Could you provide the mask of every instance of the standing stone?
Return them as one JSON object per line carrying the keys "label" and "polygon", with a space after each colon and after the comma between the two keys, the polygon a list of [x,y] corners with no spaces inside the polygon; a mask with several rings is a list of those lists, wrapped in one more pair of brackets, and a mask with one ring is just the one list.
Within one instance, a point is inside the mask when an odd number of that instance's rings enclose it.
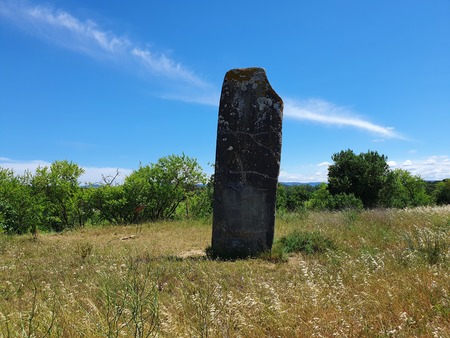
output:
{"label": "standing stone", "polygon": [[223,83],[219,111],[214,183],[214,207],[212,241],[212,254],[222,258],[236,258],[249,256],[271,249],[274,235],[276,192],[279,172],[282,136],[282,123],[283,101],[270,86],[264,68],[246,68],[244,69],[234,69],[227,72]]}

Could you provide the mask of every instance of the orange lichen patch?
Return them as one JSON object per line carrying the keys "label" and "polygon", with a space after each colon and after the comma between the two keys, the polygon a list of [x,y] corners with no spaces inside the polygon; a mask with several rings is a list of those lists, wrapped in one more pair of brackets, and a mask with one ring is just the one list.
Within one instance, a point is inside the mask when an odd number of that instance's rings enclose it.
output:
{"label": "orange lichen patch", "polygon": [[[225,76],[225,80],[232,81],[242,82],[245,81],[249,81],[253,79],[256,80],[255,78],[256,76],[266,78],[265,70],[262,68],[261,68],[254,67],[250,68],[233,69],[227,72]],[[262,80],[261,78],[260,81]]]}

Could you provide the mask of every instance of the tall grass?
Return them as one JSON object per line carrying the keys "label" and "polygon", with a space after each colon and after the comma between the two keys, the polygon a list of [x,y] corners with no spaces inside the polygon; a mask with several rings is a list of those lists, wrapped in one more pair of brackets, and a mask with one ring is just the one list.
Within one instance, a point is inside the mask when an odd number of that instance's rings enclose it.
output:
{"label": "tall grass", "polygon": [[[210,260],[200,254],[211,242],[211,228],[208,224],[186,221],[145,224],[141,227],[113,227],[91,228],[60,234],[42,234],[36,241],[30,236],[11,237],[0,234],[0,337],[262,337],[266,336],[295,337],[444,337],[450,336],[450,295],[449,291],[450,253],[450,207],[398,210],[379,210],[356,212],[309,212],[300,214],[282,215],[277,219],[275,247],[284,243],[282,238],[294,238],[300,245],[286,253],[285,260],[269,260],[266,256],[233,262]],[[310,253],[307,248],[317,248]]]}

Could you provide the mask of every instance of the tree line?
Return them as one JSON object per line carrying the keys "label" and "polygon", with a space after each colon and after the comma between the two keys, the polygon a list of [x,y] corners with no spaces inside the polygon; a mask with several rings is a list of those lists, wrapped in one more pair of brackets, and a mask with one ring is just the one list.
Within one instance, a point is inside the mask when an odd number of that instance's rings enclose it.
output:
{"label": "tree line", "polygon": [[82,187],[78,181],[84,170],[75,163],[64,161],[56,161],[49,166],[39,167],[34,174],[28,171],[21,175],[15,175],[12,170],[0,168],[0,227],[7,233],[23,234],[29,232],[36,234],[38,229],[46,231],[59,231],[91,225],[112,224],[126,224],[174,218],[183,205],[185,212],[200,214],[197,209],[211,209],[202,205],[207,178],[196,160],[183,154],[164,157],[154,163],[142,165],[125,179],[123,184],[114,184],[114,178],[104,177],[102,184],[88,184]]}
{"label": "tree line", "polygon": [[390,169],[387,163],[387,157],[375,151],[370,151],[356,155],[351,149],[336,153],[332,155],[333,164],[328,167],[328,184],[324,183],[314,187],[301,185],[286,187],[279,185],[277,200],[278,209],[290,211],[301,209],[332,210],[339,210],[351,208],[355,209],[388,208],[404,208],[431,205],[450,204],[450,178],[439,182],[427,182],[420,177],[402,169]]}
{"label": "tree line", "polygon": [[[183,154],[166,156],[153,163],[142,165],[125,178],[123,184],[115,184],[114,177],[104,177],[102,184],[88,184],[82,187],[78,181],[84,171],[79,165],[66,161],[56,161],[49,166],[40,167],[33,173],[28,171],[17,176],[12,170],[0,168],[0,229],[9,234],[21,234],[29,232],[37,234],[38,230],[49,231],[59,231],[91,225],[112,224],[128,224],[178,218],[209,218],[212,213],[213,197],[213,176],[208,178],[196,160]],[[332,155],[333,164],[328,169],[328,182],[315,187],[307,185],[287,186],[279,183],[277,191],[277,210],[281,212],[311,209],[320,210],[339,210],[351,208],[401,208],[435,204],[450,204],[450,180],[430,183],[401,169],[390,170],[387,164],[387,157],[371,151],[357,155],[350,149]]]}

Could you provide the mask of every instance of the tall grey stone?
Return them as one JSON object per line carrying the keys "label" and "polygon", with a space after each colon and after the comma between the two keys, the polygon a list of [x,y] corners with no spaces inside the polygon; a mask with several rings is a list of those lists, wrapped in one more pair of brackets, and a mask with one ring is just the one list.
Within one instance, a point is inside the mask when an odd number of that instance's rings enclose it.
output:
{"label": "tall grey stone", "polygon": [[222,258],[236,258],[249,256],[271,249],[274,235],[276,192],[279,172],[282,137],[282,125],[283,101],[272,88],[268,80],[264,69],[260,68],[231,69],[225,76],[222,88],[219,111],[214,182],[214,201],[212,243],[212,254]]}

